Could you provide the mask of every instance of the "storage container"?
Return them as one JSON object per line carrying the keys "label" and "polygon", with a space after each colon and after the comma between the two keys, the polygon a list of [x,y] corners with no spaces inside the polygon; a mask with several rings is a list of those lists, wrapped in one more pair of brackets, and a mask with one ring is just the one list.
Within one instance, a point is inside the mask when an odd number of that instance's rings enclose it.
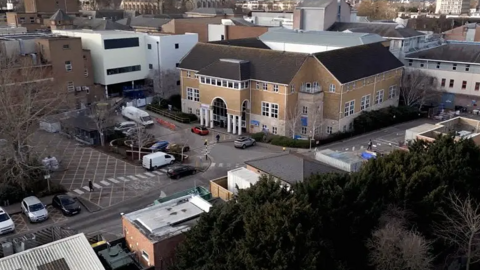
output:
{"label": "storage container", "polygon": [[364,162],[364,161],[361,157],[354,153],[346,152],[338,152],[328,149],[316,152],[315,156],[316,160],[324,163],[341,170],[348,172],[355,172],[359,171]]}
{"label": "storage container", "polygon": [[260,175],[252,171],[247,169],[247,168],[243,167],[228,171],[228,190],[234,193],[235,194],[237,194],[239,189],[244,189],[249,188],[253,185],[257,183],[259,180]]}

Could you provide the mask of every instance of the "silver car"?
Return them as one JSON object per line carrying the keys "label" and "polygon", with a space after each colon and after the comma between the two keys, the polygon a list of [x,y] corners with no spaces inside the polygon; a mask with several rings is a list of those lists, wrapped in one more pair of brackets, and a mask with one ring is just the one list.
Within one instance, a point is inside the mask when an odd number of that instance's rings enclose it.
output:
{"label": "silver car", "polygon": [[244,149],[247,147],[253,146],[256,145],[256,141],[253,138],[249,137],[239,137],[234,141],[234,145],[236,148],[240,148]]}
{"label": "silver car", "polygon": [[36,197],[35,196],[32,196],[24,198],[21,204],[22,211],[28,218],[31,223],[36,222],[41,222],[47,220],[49,217],[49,215],[45,205]]}

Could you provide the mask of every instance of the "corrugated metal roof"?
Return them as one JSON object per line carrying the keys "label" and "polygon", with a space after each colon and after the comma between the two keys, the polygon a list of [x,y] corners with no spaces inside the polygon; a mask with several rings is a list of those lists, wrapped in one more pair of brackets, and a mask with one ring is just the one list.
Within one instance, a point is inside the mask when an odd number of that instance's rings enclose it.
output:
{"label": "corrugated metal roof", "polygon": [[67,264],[70,270],[106,270],[103,266],[84,234],[82,233],[66,238],[38,247],[21,252],[4,258],[0,259],[0,269],[11,270],[18,270],[59,269],[51,267]]}

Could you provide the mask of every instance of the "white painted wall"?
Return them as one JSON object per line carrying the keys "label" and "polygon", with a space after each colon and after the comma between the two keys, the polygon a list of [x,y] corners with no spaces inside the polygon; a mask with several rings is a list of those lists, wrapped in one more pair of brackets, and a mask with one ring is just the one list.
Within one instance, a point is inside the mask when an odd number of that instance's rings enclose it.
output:
{"label": "white painted wall", "polygon": [[[217,41],[224,40],[226,36],[226,26],[222,24],[209,24],[208,27],[208,41]],[[222,38],[223,35],[223,40]]]}
{"label": "white painted wall", "polygon": [[[158,69],[159,62],[161,71],[168,70],[176,70],[176,65],[195,45],[198,41],[198,34],[194,33],[188,33],[181,35],[151,35],[145,34],[145,40],[146,38],[145,47],[147,60],[147,69],[150,69],[150,64],[152,65],[152,69]],[[151,49],[148,49],[148,44],[151,44]],[[175,44],[178,44],[178,49],[176,49]],[[156,46],[158,41],[158,47]]]}
{"label": "white painted wall", "polygon": [[323,46],[312,45],[296,44],[292,43],[274,42],[264,42],[265,44],[273,50],[284,51],[292,52],[305,53],[314,53],[328,51],[337,49],[341,49],[343,47]]}
{"label": "white painted wall", "polygon": [[323,31],[327,29],[333,25],[337,20],[338,16],[339,3],[337,1],[333,1],[326,7],[325,7],[323,15],[324,16],[323,21],[323,29],[318,29],[322,31]]}

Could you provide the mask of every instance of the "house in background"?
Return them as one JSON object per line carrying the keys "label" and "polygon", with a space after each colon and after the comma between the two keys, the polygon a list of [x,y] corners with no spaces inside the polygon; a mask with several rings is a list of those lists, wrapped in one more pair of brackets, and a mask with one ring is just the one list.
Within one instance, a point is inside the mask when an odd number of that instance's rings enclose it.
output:
{"label": "house in background", "polygon": [[465,25],[454,28],[450,30],[444,32],[443,35],[445,40],[461,41],[472,42],[479,42],[480,40],[480,26],[476,23],[466,23]]}

